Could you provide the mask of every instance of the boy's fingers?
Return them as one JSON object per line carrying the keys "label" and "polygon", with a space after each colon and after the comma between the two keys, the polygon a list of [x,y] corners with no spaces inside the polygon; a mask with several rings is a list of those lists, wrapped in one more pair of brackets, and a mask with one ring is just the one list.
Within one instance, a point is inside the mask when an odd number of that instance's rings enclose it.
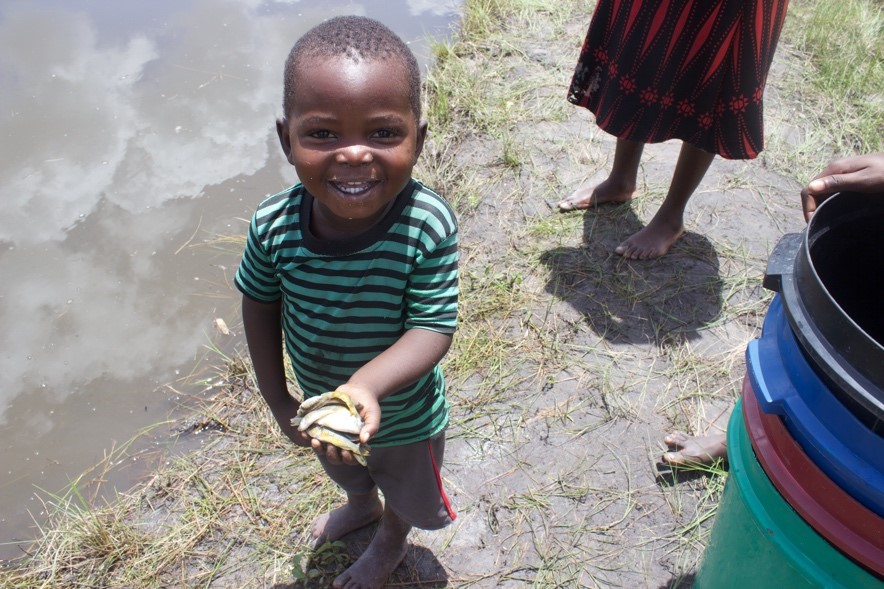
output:
{"label": "boy's fingers", "polygon": [[350,465],[354,465],[358,464],[353,454],[349,450],[340,449],[340,453],[341,461],[345,464]]}
{"label": "boy's fingers", "polygon": [[380,420],[380,412],[366,411],[362,416],[364,424],[360,431],[359,438],[361,443],[368,443],[369,439],[379,430]]}
{"label": "boy's fingers", "polygon": [[345,464],[346,465],[358,465],[359,463],[353,453],[347,450],[339,448],[331,444],[324,443],[312,438],[311,446],[318,456],[325,458],[330,464],[337,465]]}
{"label": "boy's fingers", "polygon": [[340,464],[340,457],[337,452],[337,450],[332,444],[324,444],[319,440],[315,438],[311,438],[311,447],[316,453],[316,454],[325,458],[332,464]]}
{"label": "boy's fingers", "polygon": [[379,431],[381,416],[381,409],[377,402],[371,403],[361,403],[359,409],[360,416],[363,421],[363,425],[359,434],[360,443],[367,443],[370,438]]}
{"label": "boy's fingers", "polygon": [[339,465],[345,462],[343,458],[343,454],[338,448],[331,444],[325,444],[325,457],[330,463],[335,465]]}

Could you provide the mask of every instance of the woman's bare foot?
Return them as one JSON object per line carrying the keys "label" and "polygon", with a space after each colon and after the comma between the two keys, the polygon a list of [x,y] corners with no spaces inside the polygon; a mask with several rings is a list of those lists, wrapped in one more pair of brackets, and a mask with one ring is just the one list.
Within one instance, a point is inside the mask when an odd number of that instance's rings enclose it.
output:
{"label": "woman's bare foot", "polygon": [[578,189],[565,199],[558,203],[559,212],[564,212],[588,208],[606,203],[622,203],[627,202],[635,196],[635,185],[618,182],[609,178],[593,188],[587,187],[582,187]]}
{"label": "woman's bare foot", "polygon": [[315,519],[311,527],[311,534],[314,541],[314,546],[319,546],[328,541],[335,541],[349,533],[379,520],[384,512],[383,504],[376,491],[365,495],[356,495],[348,494],[348,500],[346,504],[321,515]]}
{"label": "woman's bare foot", "polygon": [[394,512],[386,510],[376,533],[365,552],[353,564],[334,580],[333,585],[334,589],[380,589],[405,557],[407,549],[407,537],[412,527],[400,519]]}
{"label": "woman's bare foot", "polygon": [[668,464],[675,465],[695,464],[710,465],[719,460],[726,461],[727,455],[726,434],[714,434],[706,436],[690,436],[681,432],[674,432],[664,437],[664,442],[676,451],[670,451],[663,454],[662,460]]}
{"label": "woman's bare foot", "polygon": [[688,143],[683,143],[667,194],[657,213],[647,226],[615,248],[615,253],[629,259],[642,260],[657,258],[667,253],[672,245],[683,234],[683,216],[688,201],[699,185],[714,158],[714,154],[707,152]]}
{"label": "woman's bare foot", "polygon": [[627,239],[615,248],[614,252],[628,259],[639,260],[646,260],[658,258],[666,254],[674,243],[683,233],[683,224],[679,221],[674,223],[655,216],[648,225]]}

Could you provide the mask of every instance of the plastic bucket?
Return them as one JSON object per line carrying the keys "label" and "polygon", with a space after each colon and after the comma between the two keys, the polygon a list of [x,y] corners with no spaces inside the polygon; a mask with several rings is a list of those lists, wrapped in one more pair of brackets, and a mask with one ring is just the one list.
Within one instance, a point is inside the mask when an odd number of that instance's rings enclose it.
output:
{"label": "plastic bucket", "polygon": [[742,405],[738,403],[729,421],[728,442],[729,474],[702,562],[695,578],[694,587],[698,589],[796,589],[809,588],[880,589],[882,584],[880,580],[853,562],[812,529],[786,502],[769,480],[755,457],[742,415]]}
{"label": "plastic bucket", "polygon": [[811,527],[841,551],[878,576],[884,576],[884,518],[872,512],[851,497],[813,463],[791,436],[779,416],[766,414],[761,411],[747,376],[744,380],[742,397],[743,419],[755,455],[770,480],[790,506],[796,510]]}
{"label": "plastic bucket", "polygon": [[761,338],[750,342],[746,352],[748,376],[759,405],[764,413],[782,415],[790,433],[816,465],[852,497],[880,516],[884,516],[884,438],[874,432],[832,394],[831,390],[806,359],[792,330],[783,306],[783,297],[779,295],[773,299],[766,315]]}
{"label": "plastic bucket", "polygon": [[781,293],[788,318],[802,348],[837,398],[874,432],[884,435],[884,316],[878,307],[884,282],[884,257],[881,253],[883,242],[881,228],[884,224],[884,194],[838,193],[829,198],[818,208],[804,232],[784,236],[776,246],[769,259],[764,281],[766,287]]}

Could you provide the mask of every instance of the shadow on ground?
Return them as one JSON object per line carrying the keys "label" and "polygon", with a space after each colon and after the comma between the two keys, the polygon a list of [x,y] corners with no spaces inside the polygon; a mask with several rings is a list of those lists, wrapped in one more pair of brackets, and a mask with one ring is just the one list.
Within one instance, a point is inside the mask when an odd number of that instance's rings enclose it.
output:
{"label": "shadow on ground", "polygon": [[674,577],[667,583],[662,585],[657,589],[691,589],[694,585],[695,574],[689,574],[681,576]]}
{"label": "shadow on ground", "polygon": [[[363,554],[375,532],[377,526],[368,526],[343,537],[344,542],[333,547],[329,544],[307,555],[307,561],[301,565],[304,572],[310,574],[310,580],[294,580],[289,583],[276,584],[271,589],[326,589],[332,586],[333,580],[345,570]],[[447,573],[432,551],[425,547],[416,545],[409,545],[404,559],[387,582],[387,586],[392,586],[403,589],[442,589],[450,587]]]}
{"label": "shadow on ground", "polygon": [[583,244],[578,247],[560,247],[544,252],[540,259],[550,270],[546,291],[569,304],[582,315],[590,328],[600,336],[614,343],[641,344],[652,342],[660,346],[678,339],[696,339],[698,330],[718,319],[722,309],[722,281],[719,275],[718,255],[710,241],[700,234],[686,232],[666,255],[656,260],[644,261],[627,260],[614,253],[614,247],[644,226],[628,204],[616,206],[606,206],[584,212]]}
{"label": "shadow on ground", "polygon": [[655,483],[662,488],[671,488],[676,486],[680,483],[688,482],[713,476],[719,476],[723,471],[727,470],[727,462],[723,463],[717,464],[712,467],[700,465],[694,466],[684,466],[670,465],[659,461],[656,465]]}

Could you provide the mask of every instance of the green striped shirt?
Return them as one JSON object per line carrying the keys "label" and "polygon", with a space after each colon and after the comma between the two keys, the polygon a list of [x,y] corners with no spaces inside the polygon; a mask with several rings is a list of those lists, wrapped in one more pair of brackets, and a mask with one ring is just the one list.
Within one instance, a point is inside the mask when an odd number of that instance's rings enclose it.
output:
{"label": "green striped shirt", "polygon": [[[338,388],[357,370],[395,343],[407,329],[418,328],[452,334],[456,326],[458,287],[457,223],[452,210],[442,197],[413,179],[398,196],[385,217],[369,231],[347,240],[321,240],[309,230],[313,199],[300,184],[263,200],[252,219],[242,261],[235,277],[235,284],[247,296],[261,302],[282,301],[282,327],[285,343],[299,385],[306,398]],[[448,409],[441,370],[438,365],[416,383],[385,398],[381,403],[382,417],[380,429],[370,443],[377,446],[400,445],[424,440],[439,432],[447,425]]]}

